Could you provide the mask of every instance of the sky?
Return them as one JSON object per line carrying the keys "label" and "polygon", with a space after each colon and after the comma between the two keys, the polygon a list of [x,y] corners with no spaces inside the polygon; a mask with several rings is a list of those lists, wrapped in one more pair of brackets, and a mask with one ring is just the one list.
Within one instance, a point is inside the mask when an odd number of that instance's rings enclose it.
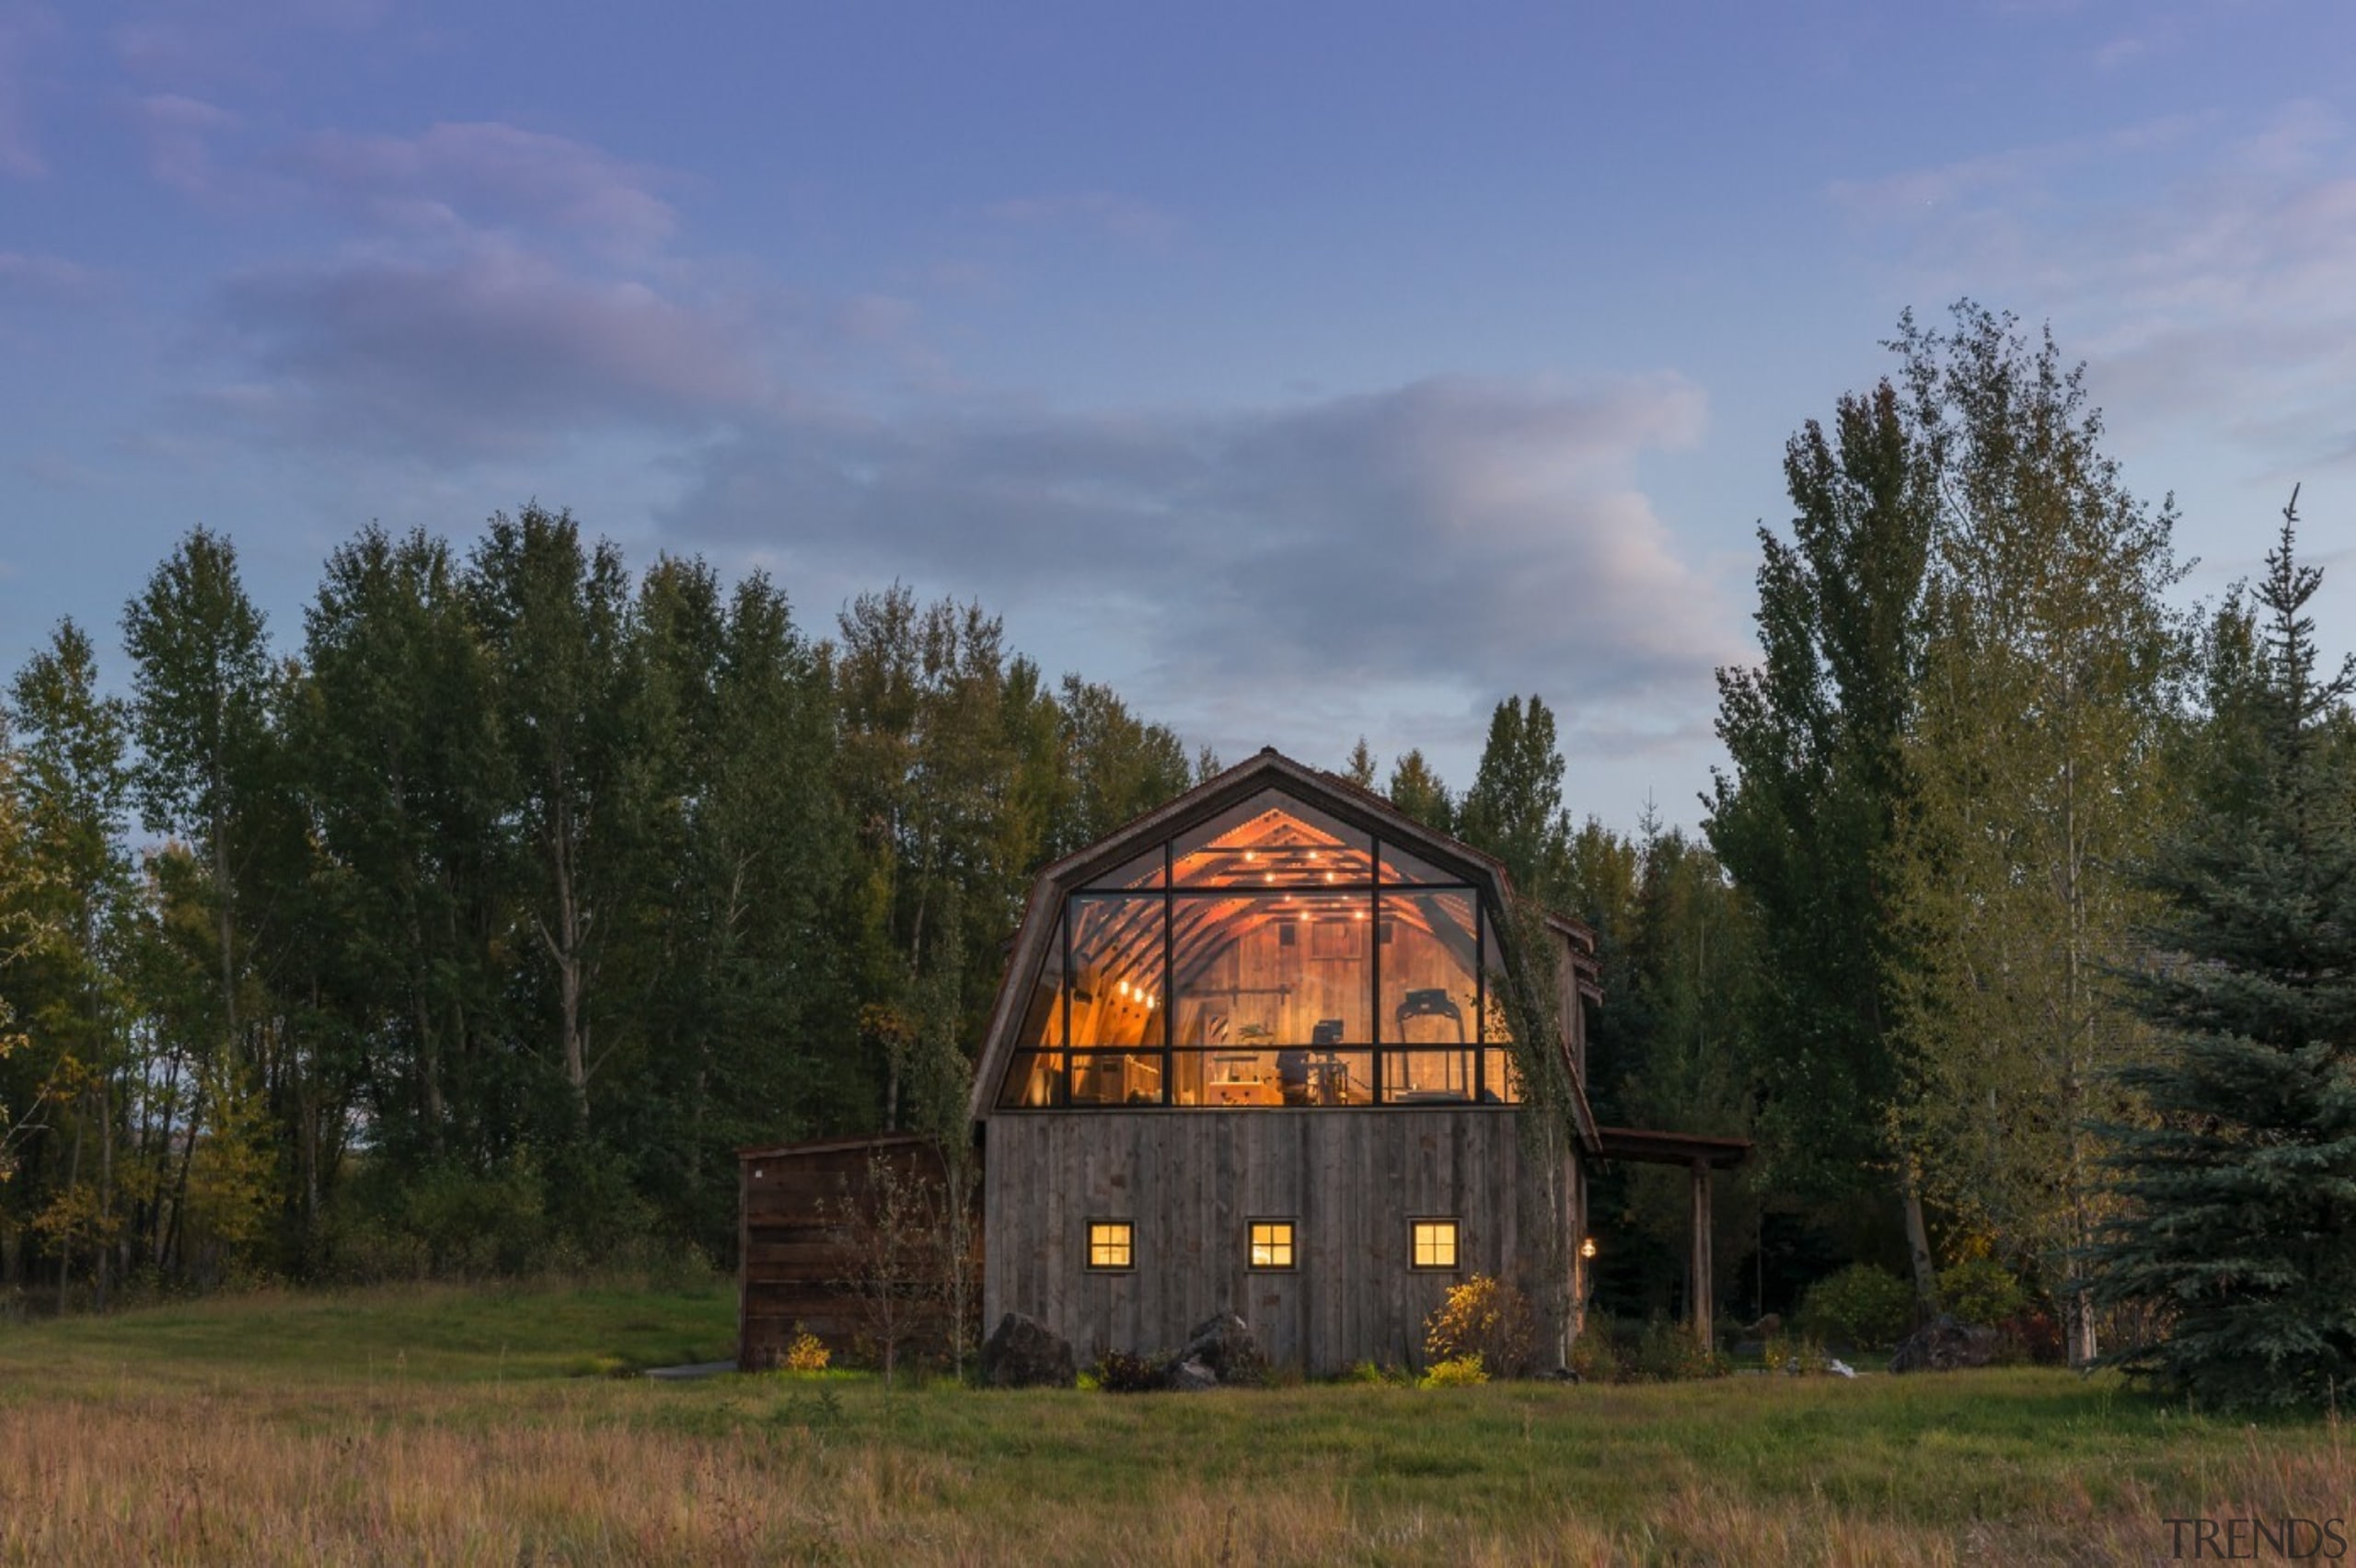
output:
{"label": "sky", "polygon": [[369,520],[471,543],[493,511],[562,506],[642,566],[663,551],[771,574],[817,636],[855,594],[892,584],[985,605],[1051,676],[1076,670],[1233,761],[1265,744],[1331,767],[1363,735],[1382,763],[1418,746],[1461,788],[1498,699],[1535,691],[1557,712],[1574,814],[1694,824],[1715,765],[1715,668],[1752,657],[1758,526],[1786,527],[1783,443],[1892,367],[1884,342],[1907,307],[1934,321],[1962,295],[2050,329],[2086,376],[2132,490],[2177,500],[2188,605],[2256,572],[2295,481],[2327,648],[2356,646],[2356,20],[2344,0],[1656,5],[1100,4],[403,4],[397,0],[0,0],[0,666],[13,667],[69,615],[94,631],[118,681],[121,606],[191,526],[227,533],[282,650],[294,653],[325,556]]}

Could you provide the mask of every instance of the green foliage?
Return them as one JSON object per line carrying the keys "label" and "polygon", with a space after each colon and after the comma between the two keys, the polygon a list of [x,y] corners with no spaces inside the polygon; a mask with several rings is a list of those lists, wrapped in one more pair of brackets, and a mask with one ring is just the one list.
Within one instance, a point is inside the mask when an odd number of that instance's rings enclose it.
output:
{"label": "green foliage", "polygon": [[406,1172],[373,1167],[344,1187],[331,1219],[337,1274],[356,1282],[525,1274],[547,1269],[557,1262],[553,1231],[547,1216],[539,1168],[529,1157],[520,1156],[485,1173],[445,1163]]}
{"label": "green foliage", "polygon": [[1649,1320],[1635,1339],[1627,1364],[1631,1377],[1639,1381],[1680,1381],[1725,1376],[1728,1368],[1715,1350],[1701,1343],[1689,1325],[1657,1318]]}
{"label": "green foliage", "polygon": [[1435,1365],[1469,1358],[1493,1375],[1505,1378],[1527,1376],[1537,1336],[1537,1317],[1528,1296],[1512,1284],[1477,1273],[1449,1288],[1444,1302],[1426,1321],[1425,1354]]}
{"label": "green foliage", "polygon": [[2119,1205],[2095,1256],[2101,1300],[2136,1311],[2159,1331],[2115,1359],[2167,1391],[2221,1406],[2321,1406],[2342,1400],[2356,1377],[2356,1076],[2350,1071],[2356,995],[2356,928],[2344,917],[2356,880],[2348,697],[2356,686],[2356,660],[2321,678],[2307,605],[2322,575],[2294,559],[2295,491],[2254,612],[2235,604],[2226,613],[2258,621],[2258,656],[2221,673],[2219,734],[2198,776],[2194,810],[2149,860],[2144,882],[2167,901],[2154,960],[2136,979],[2135,1004],[2167,1042],[2162,1054],[2121,1067],[2116,1080],[2141,1099],[2142,1117],[2111,1128],[2110,1190]]}
{"label": "green foliage", "polygon": [[2155,911],[2152,894],[2126,875],[2175,811],[2168,757],[2189,640],[2165,597],[2183,574],[2172,557],[2173,510],[2147,506],[2126,490],[2077,368],[2065,367],[2049,333],[2034,340],[2011,319],[1964,303],[1945,332],[1900,325],[1911,422],[1938,468],[1942,497],[1917,715],[1906,749],[1913,792],[1885,867],[1911,951],[1896,1014],[1908,1047],[1908,1086],[1898,1121],[1935,1200],[2037,1267],[2040,1286],[2068,1305],[2074,1358],[2092,1355],[2094,1318],[2084,1295],[2084,1259],[2104,1205],[2094,1123],[2124,1117],[2111,1068],[2149,1055],[2152,1038],[2118,1002],[2113,976],[2132,964],[2135,929]]}
{"label": "green foliage", "polygon": [[1912,1321],[1914,1297],[1907,1283],[1883,1268],[1860,1262],[1810,1286],[1804,1297],[1796,1320],[1806,1333],[1820,1340],[1863,1347],[1890,1346],[1905,1334]]}
{"label": "green foliage", "polygon": [[[1668,1127],[1728,1136],[1751,1136],[1756,1081],[1757,1027],[1765,988],[1759,968],[1756,912],[1706,847],[1646,813],[1636,835],[1623,837],[1590,821],[1573,840],[1573,910],[1596,928],[1610,1003],[1590,1016],[1586,1087],[1599,1119],[1609,1124]],[[1598,1224],[1622,1239],[1610,1260],[1614,1303],[1623,1307],[1672,1301],[1680,1288],[1691,1222],[1690,1174],[1680,1170],[1642,1166],[1597,1171],[1589,1201]],[[1732,1264],[1758,1234],[1758,1182],[1749,1165],[1716,1179],[1713,1213],[1718,1256]]]}
{"label": "green foliage", "polygon": [[1939,1272],[1937,1278],[1942,1308],[1968,1324],[2001,1326],[2024,1309],[2029,1300],[2027,1293],[2015,1274],[1991,1258],[1963,1260]]}
{"label": "green foliage", "polygon": [[1419,1387],[1430,1389],[1472,1387],[1485,1384],[1491,1380],[1479,1355],[1472,1354],[1434,1362],[1419,1380]]}
{"label": "green foliage", "polygon": [[1397,758],[1384,791],[1393,804],[1410,818],[1444,834],[1455,831],[1456,801],[1419,749],[1412,749]]}
{"label": "green foliage", "polygon": [[1840,398],[1831,432],[1812,419],[1786,444],[1784,474],[1793,510],[1789,542],[1762,526],[1758,585],[1761,662],[1720,669],[1718,730],[1734,771],[1715,778],[1704,827],[1711,848],[1757,912],[1760,972],[1766,979],[1754,1023],[1772,1184],[1818,1201],[1893,1191],[1894,1153],[1887,1134],[1900,1079],[1889,1021],[1890,975],[1900,950],[1878,864],[1910,790],[1901,744],[1915,705],[1923,596],[1935,505],[1934,466],[1908,426],[1898,390],[1886,381],[1865,395]]}
{"label": "green foliage", "polygon": [[1823,1375],[1830,1370],[1830,1355],[1819,1342],[1807,1336],[1778,1333],[1771,1336],[1764,1342],[1761,1356],[1763,1369],[1771,1373],[1791,1376]]}
{"label": "green foliage", "polygon": [[1554,901],[1566,880],[1568,828],[1562,804],[1564,762],[1557,746],[1555,717],[1542,699],[1533,693],[1526,704],[1518,695],[1496,706],[1473,785],[1467,791],[1457,813],[1456,832],[1468,843],[1503,860],[1518,892],[1542,904]]}
{"label": "green foliage", "polygon": [[1362,1360],[1351,1364],[1336,1381],[1344,1383],[1372,1387],[1404,1387],[1415,1381],[1413,1376],[1403,1368],[1383,1365],[1369,1360]]}
{"label": "green foliage", "polygon": [[1104,1391],[1114,1393],[1137,1393],[1161,1390],[1166,1385],[1161,1366],[1151,1358],[1120,1352],[1110,1352],[1094,1370],[1095,1384]]}
{"label": "green foliage", "polygon": [[[461,551],[425,533],[364,528],[330,554],[294,647],[273,651],[226,539],[201,529],[181,541],[125,607],[121,682],[98,670],[92,640],[69,623],[9,683],[14,737],[0,760],[0,1227],[14,1275],[55,1281],[60,1299],[106,1302],[125,1258],[154,1288],[259,1274],[354,1279],[560,1268],[588,1258],[731,1252],[739,1147],[887,1124],[933,1132],[966,1193],[976,1174],[962,1130],[973,1040],[999,975],[999,943],[1036,867],[1185,789],[1197,763],[1176,735],[1076,674],[1051,687],[976,605],[920,605],[903,589],[854,601],[829,644],[796,626],[782,592],[757,572],[730,585],[702,561],[661,558],[637,573],[567,513],[527,505]],[[133,855],[132,812],[163,844]]]}
{"label": "green foliage", "polygon": [[1609,1383],[1625,1380],[1631,1347],[1621,1343],[1617,1327],[1610,1316],[1591,1310],[1587,1316],[1582,1330],[1573,1341],[1569,1355],[1569,1367],[1584,1383]]}

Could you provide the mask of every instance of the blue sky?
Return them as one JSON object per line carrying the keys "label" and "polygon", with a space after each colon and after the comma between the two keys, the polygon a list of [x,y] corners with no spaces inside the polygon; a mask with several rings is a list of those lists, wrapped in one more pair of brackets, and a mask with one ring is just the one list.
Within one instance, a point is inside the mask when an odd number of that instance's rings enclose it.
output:
{"label": "blue sky", "polygon": [[486,514],[537,496],[626,545],[768,569],[819,632],[850,594],[891,582],[985,603],[1052,673],[1077,668],[1232,758],[1265,744],[1330,765],[1363,732],[1384,759],[1419,744],[1461,785],[1496,699],[1535,689],[1562,714],[1572,808],[1626,826],[1651,796],[1668,820],[1692,822],[1714,757],[1712,668],[1749,650],[1755,523],[1783,521],[1782,442],[1877,375],[1900,309],[1934,315],[1959,294],[2045,322],[2089,374],[2134,490],[2178,496],[2193,597],[2253,571],[2293,479],[2327,585],[2325,640],[2355,641],[2356,224],[2356,15],[2341,3],[1652,6],[411,6],[379,0],[62,5],[0,0],[0,656],[12,664],[67,613],[110,638],[123,600],[191,525],[231,533],[276,631],[291,648],[324,554],[369,518],[470,539]]}

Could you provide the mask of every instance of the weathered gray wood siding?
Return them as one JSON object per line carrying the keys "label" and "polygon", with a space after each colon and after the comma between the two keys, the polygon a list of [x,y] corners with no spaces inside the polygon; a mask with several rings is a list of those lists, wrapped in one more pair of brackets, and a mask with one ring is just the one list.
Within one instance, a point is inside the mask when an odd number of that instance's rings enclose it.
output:
{"label": "weathered gray wood siding", "polygon": [[[1233,1310],[1249,1323],[1274,1361],[1316,1373],[1339,1371],[1357,1360],[1420,1365],[1424,1323],[1453,1283],[1478,1272],[1515,1280],[1543,1308],[1565,1295],[1545,1287],[1545,1180],[1525,1163],[1513,1110],[1253,1110],[998,1113],[987,1131],[985,1324],[1013,1309],[1037,1318],[1071,1341],[1083,1361],[1111,1350],[1147,1354],[1176,1347],[1191,1328],[1218,1310]],[[1246,1224],[1252,1219],[1289,1219],[1297,1224],[1297,1266],[1289,1273],[1249,1271]],[[1460,1221],[1459,1268],[1451,1274],[1413,1270],[1409,1225],[1419,1216]],[[1087,1269],[1087,1226],[1091,1220],[1127,1220],[1135,1226],[1135,1268],[1123,1274]],[[1566,1236],[1552,1250],[1555,1266],[1567,1270],[1584,1198],[1573,1156],[1557,1178],[1568,1193]],[[1561,1325],[1553,1324],[1542,1357],[1550,1360]]]}

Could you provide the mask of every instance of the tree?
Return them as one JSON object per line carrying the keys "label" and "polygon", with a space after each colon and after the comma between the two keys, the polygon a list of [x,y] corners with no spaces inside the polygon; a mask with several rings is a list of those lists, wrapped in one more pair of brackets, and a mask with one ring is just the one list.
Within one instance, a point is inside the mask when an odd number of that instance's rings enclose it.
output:
{"label": "tree", "polygon": [[335,938],[349,978],[350,1023],[376,1042],[380,1055],[368,1087],[378,1150],[392,1158],[439,1157],[482,1117],[470,1094],[469,1059],[481,1052],[502,981],[490,952],[494,935],[504,936],[497,820],[505,769],[491,696],[491,669],[469,621],[456,566],[446,544],[418,531],[397,538],[372,525],[331,554],[305,625],[308,681],[291,727],[339,902]]}
{"label": "tree", "polygon": [[32,882],[26,908],[41,938],[26,956],[29,1033],[53,1089],[73,1090],[61,1099],[71,1151],[63,1179],[52,1184],[48,1229],[59,1252],[60,1297],[64,1298],[74,1251],[86,1248],[94,1267],[95,1306],[106,1309],[123,1230],[118,1182],[124,1109],[147,1077],[133,1058],[135,1017],[126,964],[139,908],[136,882],[121,838],[131,792],[127,718],[121,699],[101,695],[89,637],[69,619],[59,623],[49,646],[23,665],[9,688],[9,709],[20,743],[24,843]]}
{"label": "tree", "polygon": [[1193,781],[1184,744],[1172,730],[1139,719],[1111,687],[1068,674],[1063,680],[1055,706],[1057,751],[1051,765],[1059,794],[1042,859],[1057,858],[1097,842],[1131,820],[1183,792]]}
{"label": "tree", "polygon": [[1504,861],[1519,891],[1542,903],[1552,901],[1566,882],[1569,828],[1561,802],[1565,763],[1557,748],[1555,717],[1535,693],[1525,705],[1518,695],[1497,704],[1473,785],[1464,795],[1456,825],[1462,839]]}
{"label": "tree", "polygon": [[1418,749],[1412,749],[1396,759],[1385,791],[1394,806],[1411,818],[1443,834],[1454,832],[1457,805],[1448,789]]}
{"label": "tree", "polygon": [[33,913],[25,906],[25,895],[37,882],[31,868],[17,784],[18,763],[13,747],[0,732],[0,979],[10,983],[0,990],[0,1287],[17,1284],[21,1258],[21,1221],[7,1201],[19,1168],[22,1148],[30,1136],[41,1129],[47,1086],[20,1073],[26,1040],[20,1031],[14,1000],[16,970],[40,931]]}
{"label": "tree", "polygon": [[144,821],[150,831],[184,834],[202,848],[215,924],[221,1032],[234,1050],[239,1039],[237,924],[235,865],[246,785],[265,743],[270,663],[262,617],[243,591],[232,543],[198,526],[152,575],[144,593],[125,606],[123,641],[133,662],[133,727],[142,758],[135,776]]}
{"label": "tree", "polygon": [[[2304,613],[2322,574],[2294,560],[2295,490],[2258,598],[2265,634],[2255,669],[2227,667],[2213,698],[2217,744],[2192,812],[2147,862],[2144,882],[2166,902],[2151,939],[2157,956],[2130,990],[2138,1012],[2166,1039],[2164,1050],[2118,1070],[2146,1114],[2109,1128],[2108,1193],[2119,1204],[2095,1254],[2098,1300],[2142,1310],[2164,1331],[2112,1359],[2167,1390],[2222,1405],[2325,1405],[2356,1382],[2356,821],[2351,821],[2351,728],[2345,700],[2356,686],[2356,660],[2318,679],[2313,622]],[[2232,623],[2249,615],[2236,603],[2223,615],[2227,646],[2242,642]]]}
{"label": "tree", "polygon": [[1819,1202],[1884,1193],[1900,1199],[1920,1297],[1933,1296],[1933,1271],[1914,1170],[1890,1138],[1889,1113],[1900,1090],[1890,992],[1899,950],[1881,861],[1910,786],[1901,744],[1911,720],[1935,493],[1933,457],[1910,426],[1898,391],[1886,380],[1867,395],[1839,399],[1831,433],[1812,419],[1785,444],[1784,478],[1794,510],[1789,544],[1761,526],[1758,581],[1761,663],[1720,671],[1718,731],[1735,771],[1715,777],[1704,828],[1711,848],[1758,912],[1757,1061],[1765,1101],[1761,1117],[1773,1184]]}
{"label": "tree", "polygon": [[2064,368],[2050,332],[2032,343],[2013,322],[1965,302],[1946,333],[1900,323],[1911,421],[1938,475],[1940,503],[1915,721],[1905,750],[1910,790],[1885,862],[1908,959],[1897,991],[1907,1079],[1895,1124],[1941,1202],[2033,1268],[2068,1309],[2072,1360],[2083,1366],[2098,1349],[2084,1262],[2103,1203],[2094,1119],[2116,1119],[2108,1070],[2148,1045],[2110,982],[2152,901],[2119,869],[2145,854],[2170,805],[2160,752],[2176,725],[2175,691],[2188,646],[2162,595],[2181,577],[2171,558],[2172,509],[2145,507],[2124,489],[2077,369]]}
{"label": "tree", "polygon": [[549,965],[557,1006],[556,1053],[577,1130],[587,1127],[591,1078],[602,1063],[593,1044],[599,1003],[598,974],[620,891],[616,885],[633,830],[634,749],[624,726],[637,710],[626,688],[630,623],[629,582],[618,550],[606,540],[585,549],[572,515],[528,505],[514,519],[496,513],[471,560],[468,591],[474,624],[490,663],[491,699],[506,748],[507,777],[522,822],[521,851],[536,883],[528,906],[529,931]]}

